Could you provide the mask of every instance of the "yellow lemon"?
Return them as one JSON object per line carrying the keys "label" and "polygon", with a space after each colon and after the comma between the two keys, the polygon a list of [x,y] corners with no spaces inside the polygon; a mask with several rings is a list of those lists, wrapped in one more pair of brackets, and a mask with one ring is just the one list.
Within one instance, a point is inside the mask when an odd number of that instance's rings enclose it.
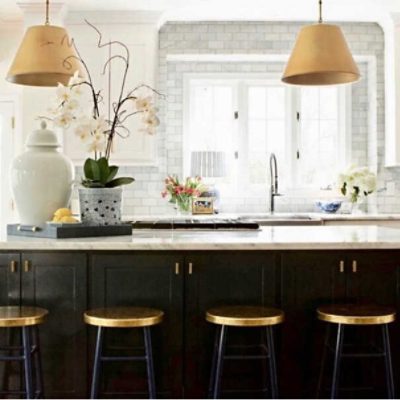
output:
{"label": "yellow lemon", "polygon": [[65,216],[60,219],[60,222],[65,223],[78,223],[79,221],[75,218],[71,216]]}
{"label": "yellow lemon", "polygon": [[56,210],[54,214],[54,218],[55,217],[61,218],[67,216],[71,216],[72,214],[71,210],[67,208],[61,208],[57,210]]}

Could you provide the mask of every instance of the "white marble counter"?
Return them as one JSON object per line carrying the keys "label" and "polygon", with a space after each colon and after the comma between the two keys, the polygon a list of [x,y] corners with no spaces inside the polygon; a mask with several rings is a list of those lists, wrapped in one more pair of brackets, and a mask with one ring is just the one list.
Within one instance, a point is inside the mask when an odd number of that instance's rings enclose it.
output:
{"label": "white marble counter", "polygon": [[0,243],[0,250],[102,250],[106,251],[141,250],[297,250],[352,249],[400,249],[400,229],[381,227],[371,225],[363,226],[288,226],[264,227],[257,231],[189,231],[155,230],[135,230],[132,236],[70,239],[57,239],[25,238],[17,236],[2,236]]}

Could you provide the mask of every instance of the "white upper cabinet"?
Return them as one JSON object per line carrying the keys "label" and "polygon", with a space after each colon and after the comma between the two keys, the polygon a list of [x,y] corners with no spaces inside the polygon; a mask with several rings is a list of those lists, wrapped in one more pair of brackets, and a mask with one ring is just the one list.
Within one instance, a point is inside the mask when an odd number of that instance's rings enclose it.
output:
{"label": "white upper cabinet", "polygon": [[[119,41],[125,44],[129,48],[130,65],[123,93],[124,97],[129,91],[142,84],[146,84],[154,87],[156,80],[158,37],[157,26],[155,22],[135,23],[124,23],[118,24],[114,22],[109,23],[92,21],[90,15],[83,16],[82,20],[77,22],[75,17],[74,22],[69,24],[68,28],[75,41],[81,57],[87,64],[96,89],[102,89],[102,102],[101,106],[107,117],[113,117],[112,109],[113,103],[118,102],[125,68],[124,62],[118,58],[113,59],[103,75],[104,65],[109,58],[118,54],[126,55],[124,48],[116,44],[111,47],[107,46],[98,49],[98,36],[94,29],[87,25],[83,19],[86,18],[96,26],[102,33],[102,42]],[[120,130],[119,134],[124,138],[116,136],[112,150],[111,161],[120,165],[156,165],[156,153],[155,138],[141,131],[141,114],[128,118],[125,124],[128,131]],[[81,164],[89,154],[80,140],[73,132],[67,130],[64,134],[64,152],[77,164]],[[126,115],[134,111],[134,103],[127,101],[126,106]],[[114,15],[109,21],[118,21]]]}

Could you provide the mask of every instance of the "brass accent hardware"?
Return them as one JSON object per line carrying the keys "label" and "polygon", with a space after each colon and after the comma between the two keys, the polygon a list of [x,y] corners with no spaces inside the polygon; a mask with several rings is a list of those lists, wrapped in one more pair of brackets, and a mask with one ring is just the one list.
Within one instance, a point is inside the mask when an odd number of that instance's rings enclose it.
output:
{"label": "brass accent hardware", "polygon": [[135,327],[143,327],[156,325],[162,322],[164,314],[164,312],[160,310],[150,308],[138,307],[112,307],[110,308],[102,308],[86,311],[84,314],[84,320],[86,324],[97,326],[122,328]]}
{"label": "brass accent hardware", "polygon": [[25,260],[24,263],[24,272],[29,272],[30,268],[30,264],[29,260]]}
{"label": "brass accent hardware", "polygon": [[188,265],[188,271],[189,275],[192,275],[193,271],[193,263],[190,262]]}
{"label": "brass accent hardware", "polygon": [[14,306],[6,306],[4,307],[0,307],[0,327],[19,327],[37,325],[43,323],[48,313],[46,309],[36,307]]}
{"label": "brass accent hardware", "polygon": [[340,273],[344,273],[345,268],[345,264],[343,260],[340,261],[340,265],[339,267]]}
{"label": "brass accent hardware", "polygon": [[11,273],[15,273],[17,269],[17,261],[13,260],[10,263],[10,269]]}
{"label": "brass accent hardware", "polygon": [[211,309],[206,312],[206,320],[211,323],[220,325],[249,327],[250,326],[269,326],[279,324],[284,321],[284,312],[280,309],[257,306],[226,306]]}
{"label": "brass accent hardware", "polygon": [[358,261],[354,260],[352,262],[352,272],[355,273],[357,272],[357,262]]}
{"label": "brass accent hardware", "polygon": [[175,275],[179,275],[180,265],[179,263],[175,263]]}
{"label": "brass accent hardware", "polygon": [[352,325],[375,325],[391,323],[396,319],[396,313],[395,309],[388,307],[372,305],[356,305],[352,304],[348,305],[344,304],[340,304],[336,305],[332,305],[322,306],[317,309],[317,313],[318,319],[324,321],[332,323]]}

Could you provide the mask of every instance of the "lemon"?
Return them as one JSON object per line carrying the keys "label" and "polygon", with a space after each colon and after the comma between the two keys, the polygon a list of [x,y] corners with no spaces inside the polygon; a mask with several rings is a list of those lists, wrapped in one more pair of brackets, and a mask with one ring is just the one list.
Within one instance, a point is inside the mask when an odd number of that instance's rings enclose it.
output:
{"label": "lemon", "polygon": [[67,216],[72,216],[72,211],[70,209],[66,208],[60,208],[56,210],[54,214],[54,217],[61,218]]}
{"label": "lemon", "polygon": [[79,221],[75,218],[71,216],[65,216],[61,218],[59,222],[66,223],[78,223]]}

